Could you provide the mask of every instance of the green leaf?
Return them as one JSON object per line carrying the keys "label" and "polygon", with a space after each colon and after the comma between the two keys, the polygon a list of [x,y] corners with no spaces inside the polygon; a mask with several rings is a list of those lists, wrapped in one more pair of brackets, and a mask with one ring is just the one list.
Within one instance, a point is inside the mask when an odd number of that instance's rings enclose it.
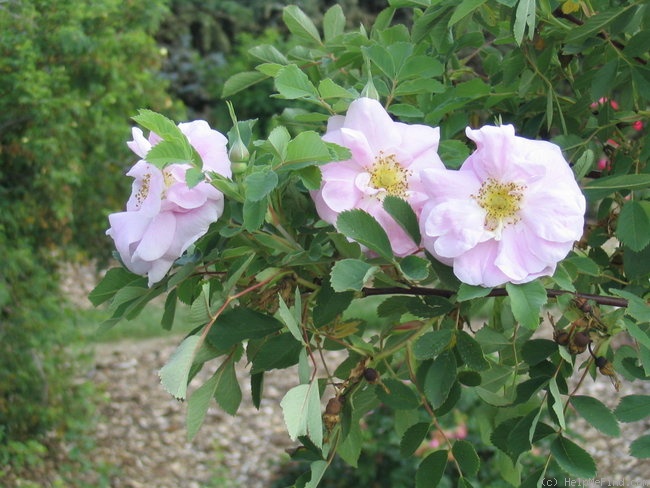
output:
{"label": "green leaf", "polygon": [[457,440],[452,447],[452,452],[462,471],[463,475],[475,476],[478,472],[480,461],[478,456],[474,447],[470,442],[463,440]]}
{"label": "green leaf", "polygon": [[386,48],[383,46],[375,44],[369,47],[363,47],[362,50],[365,55],[391,80],[396,79],[397,73],[393,58]]}
{"label": "green leaf", "polygon": [[610,176],[596,179],[585,186],[583,189],[587,197],[593,200],[599,200],[614,192],[623,190],[634,191],[650,188],[650,174],[629,174],[631,175]]}
{"label": "green leaf", "polygon": [[185,178],[186,184],[190,189],[193,188],[200,183],[205,181],[205,175],[202,170],[198,167],[192,167],[187,170],[185,174]]}
{"label": "green leaf", "polygon": [[252,358],[252,364],[251,373],[253,374],[274,369],[285,369],[298,363],[300,351],[302,350],[302,344],[295,339],[291,333],[282,333],[267,340],[256,350]]}
{"label": "green leaf", "polygon": [[371,215],[360,209],[354,209],[340,213],[337,220],[336,226],[341,233],[378,254],[380,256],[390,261],[393,256],[392,250],[389,239],[385,231],[381,226]]}
{"label": "green leaf", "polygon": [[362,451],[363,439],[361,429],[358,422],[356,422],[350,426],[350,429],[347,435],[339,444],[337,450],[337,454],[348,464],[354,468],[358,468],[358,461]]}
{"label": "green leaf", "polygon": [[146,129],[158,135],[161,139],[168,140],[183,140],[185,136],[174,122],[163,115],[148,109],[140,109],[138,115],[132,117],[133,120]]}
{"label": "green leaf", "polygon": [[593,81],[591,87],[591,95],[593,100],[597,100],[609,94],[611,91],[615,81],[618,69],[618,58],[614,58],[599,69],[593,77]]}
{"label": "green leaf", "polygon": [[564,430],[566,430],[566,424],[563,405],[562,397],[557,384],[557,376],[552,376],[549,382],[549,391],[552,397],[552,409],[556,416],[558,421],[559,426]]}
{"label": "green leaf", "polygon": [[421,281],[425,279],[429,276],[430,266],[430,262],[427,260],[414,255],[410,255],[403,258],[399,261],[399,267],[405,278],[411,281]]}
{"label": "green leaf", "polygon": [[450,329],[442,329],[440,330],[426,333],[419,338],[415,343],[413,347],[414,356],[421,360],[433,358],[435,357],[448,347],[451,341],[453,333]]}
{"label": "green leaf", "polygon": [[188,440],[192,441],[198,432],[203,422],[210,403],[214,395],[218,381],[218,371],[213,376],[202,385],[190,396],[187,407],[186,426]]}
{"label": "green leaf", "polygon": [[650,44],[650,30],[641,30],[628,40],[623,51],[628,57],[640,56],[647,53],[648,47]]}
{"label": "green leaf", "polygon": [[588,18],[583,25],[574,28],[570,30],[565,40],[567,44],[578,42],[591,37],[595,35],[606,26],[614,21],[618,17],[626,12],[629,7],[627,8],[616,8],[612,10],[600,12]]}
{"label": "green leaf", "polygon": [[[300,168],[302,163],[307,163],[310,165],[316,162],[329,162],[337,160],[330,150],[330,146],[322,140],[320,135],[313,131],[303,131],[287,144],[287,148],[285,165],[291,165],[292,169]],[[349,152],[344,156],[349,157]]]}
{"label": "green leaf", "polygon": [[411,206],[404,200],[396,196],[388,195],[383,202],[383,206],[386,211],[400,226],[411,238],[415,244],[419,244],[421,240],[421,236],[417,217]]}
{"label": "green leaf", "polygon": [[431,424],[428,422],[418,422],[407,429],[400,441],[400,453],[403,458],[413,455],[423,442],[428,433]]}
{"label": "green leaf", "polygon": [[335,4],[326,11],[323,18],[323,29],[325,41],[329,41],[342,34],[343,34],[346,22],[345,16],[343,10],[339,4]]}
{"label": "green leaf", "polygon": [[256,231],[261,227],[265,220],[266,214],[268,207],[268,198],[264,198],[257,201],[246,199],[243,206],[243,224],[245,229],[250,232]]}
{"label": "green leaf", "polygon": [[530,339],[523,344],[522,349],[522,358],[528,365],[533,366],[543,361],[558,350],[558,346],[556,342],[548,339]]}
{"label": "green leaf", "polygon": [[189,163],[193,164],[197,163],[192,158],[191,150],[188,143],[178,139],[173,140],[163,140],[159,142],[148,151],[145,158],[148,162],[161,169],[170,164],[179,163]]}
{"label": "green leaf", "polygon": [[[299,319],[294,315],[288,307],[280,294],[278,294],[279,306],[278,310],[278,314],[280,318],[288,328],[290,333],[299,343],[303,343],[304,340]],[[299,303],[295,305],[299,310]],[[298,288],[296,288],[296,292],[299,293]]]}
{"label": "green leaf", "polygon": [[452,15],[448,23],[448,27],[450,28],[468,15],[470,14],[487,2],[487,0],[464,0],[455,7]]}
{"label": "green leaf", "polygon": [[321,80],[318,86],[318,90],[320,95],[323,99],[341,98],[346,99],[354,99],[358,97],[358,95],[349,91],[343,87],[337,84],[329,78],[324,78],[326,79]]}
{"label": "green leaf", "polygon": [[481,347],[477,341],[466,332],[461,330],[456,332],[456,349],[464,362],[471,370],[478,371],[482,371],[489,368],[489,364],[485,358]]}
{"label": "green leaf", "polygon": [[146,288],[147,284],[147,278],[139,276],[131,272],[124,268],[111,268],[105,275],[93,290],[89,293],[88,298],[95,307],[113,298],[118,291],[125,287],[130,286],[140,288]]}
{"label": "green leaf", "polygon": [[274,171],[268,168],[265,168],[260,171],[258,171],[247,176],[244,181],[244,185],[246,189],[246,199],[253,202],[257,202],[263,199],[275,189],[278,183],[278,176]]}
{"label": "green leaf", "polygon": [[450,351],[445,351],[433,360],[426,374],[424,385],[424,393],[434,409],[438,408],[445,402],[456,379],[457,366],[454,356]]}
{"label": "green leaf", "polygon": [[571,475],[580,478],[594,478],[596,474],[596,466],[591,456],[582,448],[570,440],[560,435],[551,443],[551,452],[562,469]]}
{"label": "green leaf", "polygon": [[650,349],[650,335],[633,322],[626,320],[625,325],[628,332],[636,341],[647,349]]}
{"label": "green leaf", "polygon": [[529,37],[532,41],[536,23],[535,15],[536,17],[536,0],[519,0],[515,15],[515,20],[513,28],[513,33],[517,44],[521,45],[524,35],[526,27],[528,28]]}
{"label": "green leaf", "polygon": [[257,45],[248,50],[249,53],[262,61],[267,63],[283,65],[287,65],[289,62],[285,55],[278,50],[275,46],[267,44],[262,45]]}
{"label": "green leaf", "polygon": [[573,165],[572,169],[577,180],[581,179],[592,169],[595,158],[595,154],[593,150],[588,148],[582,154],[576,161]]}
{"label": "green leaf", "polygon": [[248,71],[244,72],[238,73],[229,78],[224,84],[222,94],[222,98],[227,98],[248,88],[264,80],[269,78],[269,76],[258,71]]}
{"label": "green leaf", "polygon": [[335,292],[344,292],[350,290],[359,291],[365,286],[380,269],[376,266],[371,265],[363,261],[355,259],[344,259],[336,262],[331,271],[331,285]]}
{"label": "green leaf", "polygon": [[235,415],[238,409],[242,399],[241,389],[235,373],[234,358],[232,356],[223,362],[213,376],[193,393],[188,400],[187,420],[186,422],[188,434],[188,439],[191,440],[196,436],[202,424],[209,406],[210,400],[214,397],[222,409],[227,413],[231,415]]}
{"label": "green leaf", "polygon": [[448,450],[438,450],[426,456],[418,466],[415,478],[415,488],[429,488],[437,486],[440,482],[444,473],[448,459]]}
{"label": "green leaf", "polygon": [[383,385],[376,385],[375,392],[379,400],[395,410],[407,410],[416,408],[420,405],[420,401],[414,391],[406,384],[399,380],[392,378],[383,379]]}
{"label": "green leaf", "polygon": [[317,380],[307,384],[302,384],[292,388],[285,395],[280,403],[288,433],[292,440],[296,440],[300,436],[306,435],[317,447],[322,447],[322,424],[320,399]]}
{"label": "green leaf", "polygon": [[318,167],[314,166],[307,166],[309,167],[302,168],[296,171],[296,173],[307,190],[317,190],[320,188],[322,180],[322,176],[321,172]]}
{"label": "green leaf", "polygon": [[388,108],[388,112],[398,117],[423,118],[424,114],[421,110],[417,108],[412,105],[406,104],[393,104]]}
{"label": "green leaf", "polygon": [[628,300],[628,304],[626,312],[640,323],[646,323],[650,322],[650,308],[645,300],[634,294],[626,291],[614,289],[610,289],[610,292]]}
{"label": "green leaf", "polygon": [[279,93],[286,99],[313,98],[318,98],[318,93],[315,87],[309,80],[306,74],[295,65],[291,64],[281,69],[275,77],[275,85]]}
{"label": "green leaf", "polygon": [[573,406],[576,410],[587,422],[600,431],[607,435],[615,437],[620,436],[620,428],[616,418],[609,408],[597,399],[589,396],[573,396],[570,401]]}
{"label": "green leaf", "polygon": [[354,296],[354,292],[349,292],[337,293],[332,287],[329,278],[323,281],[317,296],[313,314],[314,326],[321,327],[331,322],[349,306]]}
{"label": "green leaf", "polygon": [[506,288],[511,301],[511,306],[514,317],[520,324],[529,329],[535,329],[539,326],[541,308],[547,301],[547,294],[542,284],[538,280],[520,285],[515,285],[511,283],[506,283]]}
{"label": "green leaf", "polygon": [[650,458],[650,434],[647,434],[640,437],[633,441],[630,445],[630,454],[637,458],[645,459]]}
{"label": "green leaf", "polygon": [[645,248],[650,242],[650,202],[640,202],[632,200],[625,203],[619,214],[616,231],[616,235],[622,243],[626,245],[633,251],[638,252]]}
{"label": "green leaf", "polygon": [[480,286],[475,286],[462,283],[458,290],[457,298],[458,302],[471,300],[475,298],[481,298],[487,296],[492,290],[492,288],[487,288]]}
{"label": "green leaf", "polygon": [[169,292],[165,301],[164,310],[163,316],[161,320],[161,325],[164,330],[171,330],[174,320],[176,310],[177,300],[177,289],[173,289]]}
{"label": "green leaf", "polygon": [[641,420],[649,416],[650,414],[650,395],[629,395],[622,398],[614,412],[619,421],[624,422],[633,422]]}
{"label": "green leaf", "polygon": [[167,363],[163,366],[159,372],[159,376],[163,387],[177,399],[186,399],[187,386],[190,370],[202,339],[196,335],[191,335],[184,339],[171,356]]}
{"label": "green leaf", "polygon": [[305,488],[316,488],[320,482],[329,464],[327,461],[321,460],[311,462],[310,466],[311,476],[309,482],[305,483]]}
{"label": "green leaf", "polygon": [[227,348],[233,345],[248,339],[262,338],[273,333],[278,331],[283,327],[282,323],[275,318],[247,308],[239,307],[221,314],[207,334],[207,341],[219,349]]}
{"label": "green leaf", "polygon": [[263,388],[264,384],[264,372],[260,372],[262,373],[250,374],[251,398],[254,406],[258,411],[261,404]]}
{"label": "green leaf", "polygon": [[321,40],[320,35],[316,27],[309,17],[297,6],[293,5],[289,5],[284,8],[283,13],[283,20],[290,32],[300,38],[309,41],[314,41],[319,44],[321,44]]}

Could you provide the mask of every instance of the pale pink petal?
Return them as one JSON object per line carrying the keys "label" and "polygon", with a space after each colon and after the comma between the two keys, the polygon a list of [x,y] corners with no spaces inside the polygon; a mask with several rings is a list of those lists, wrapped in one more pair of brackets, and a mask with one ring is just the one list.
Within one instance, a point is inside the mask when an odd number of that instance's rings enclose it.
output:
{"label": "pale pink petal", "polygon": [[438,201],[447,200],[451,198],[470,199],[472,194],[476,194],[481,186],[481,182],[473,172],[463,172],[437,168],[431,168],[429,169],[423,169],[420,173],[420,177],[424,186],[424,190],[432,201]]}
{"label": "pale pink petal", "polygon": [[147,263],[149,267],[147,274],[148,276],[148,286],[150,287],[164,278],[164,277],[171,268],[173,264],[177,257],[170,257],[164,256],[154,261],[148,262]]}
{"label": "pale pink petal", "polygon": [[324,221],[330,224],[335,225],[339,213],[327,205],[323,199],[321,191],[311,191],[310,194],[313,200],[319,217]]}
{"label": "pale pink petal", "polygon": [[425,247],[437,255],[448,258],[455,258],[478,244],[488,239],[490,235],[484,230],[483,225],[485,214],[472,200],[449,200],[436,205],[425,206],[421,218],[422,233],[426,238],[424,242]]}
{"label": "pale pink petal", "polygon": [[437,153],[440,139],[440,129],[418,124],[409,125],[402,123],[394,123],[401,137],[400,144],[397,149],[401,149],[402,154],[408,154],[408,161],[406,161],[398,155],[398,159],[405,166],[414,169],[412,166],[413,162],[420,160],[422,164],[442,167],[444,166]]}
{"label": "pale pink petal", "polygon": [[454,259],[453,266],[454,273],[461,282],[476,286],[480,286],[491,287],[500,285],[508,281],[508,278],[494,263],[498,250],[498,242],[494,240],[490,240],[479,244],[467,252]]}
{"label": "pale pink petal", "polygon": [[345,117],[344,128],[356,130],[363,133],[373,151],[383,150],[393,147],[398,147],[401,141],[401,135],[392,119],[381,104],[377,100],[369,98],[359,98],[351,103]]}
{"label": "pale pink petal", "polygon": [[350,151],[352,156],[350,160],[357,164],[358,166],[366,168],[372,165],[379,154],[371,148],[365,134],[361,132],[345,128],[339,130],[340,134],[341,145],[348,148]]}
{"label": "pale pink petal", "polygon": [[177,256],[182,255],[188,247],[201,237],[208,231],[210,224],[218,220],[223,212],[224,203],[222,199],[221,201],[210,201],[198,208],[182,214],[176,214],[176,228],[173,237],[173,241],[170,246],[170,252]]}
{"label": "pale pink petal", "polygon": [[173,241],[176,230],[176,218],[172,212],[162,212],[153,218],[142,237],[133,255],[135,259],[140,259],[146,261],[154,261],[164,256],[168,251]]}
{"label": "pale pink petal", "polygon": [[161,170],[143,160],[139,160],[126,175],[135,177],[132,187],[132,192],[126,206],[127,211],[138,211],[150,216],[154,216],[160,211],[161,205],[161,196],[164,190],[164,178]]}
{"label": "pale pink petal", "polygon": [[192,145],[200,155],[203,161],[203,169],[213,171],[229,178],[232,174],[231,169],[231,163],[228,157],[227,148],[227,138],[216,130],[211,129],[207,122],[203,120],[199,120],[191,122],[179,124],[180,130],[185,134]]}
{"label": "pale pink petal", "polygon": [[123,261],[128,264],[132,258],[132,245],[140,241],[152,219],[139,212],[120,212],[111,214],[108,216],[110,227],[106,232],[114,241],[117,249]]}
{"label": "pale pink petal", "polygon": [[132,129],[133,140],[127,142],[127,146],[137,155],[141,158],[145,158],[152,146],[150,142],[145,138],[141,129],[136,127]]}
{"label": "pale pink petal", "polygon": [[336,115],[329,118],[327,124],[327,133],[331,133],[332,132],[337,131],[342,128],[345,122],[345,117],[340,115]]}

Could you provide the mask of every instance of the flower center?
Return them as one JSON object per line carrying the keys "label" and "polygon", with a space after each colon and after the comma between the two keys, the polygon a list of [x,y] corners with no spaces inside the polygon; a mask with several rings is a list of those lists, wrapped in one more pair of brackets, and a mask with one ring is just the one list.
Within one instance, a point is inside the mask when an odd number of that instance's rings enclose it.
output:
{"label": "flower center", "polygon": [[513,182],[503,183],[497,181],[489,177],[482,185],[477,194],[472,196],[485,211],[486,213],[484,225],[487,230],[495,232],[497,241],[501,238],[501,232],[505,226],[517,223],[520,219],[518,214],[520,209],[525,188],[526,189],[525,185],[520,185]]}
{"label": "flower center", "polygon": [[407,196],[408,188],[408,177],[411,173],[399,164],[394,154],[385,155],[381,151],[380,154],[376,159],[374,164],[369,171],[370,177],[370,185],[377,190],[383,190],[386,194],[403,198]]}

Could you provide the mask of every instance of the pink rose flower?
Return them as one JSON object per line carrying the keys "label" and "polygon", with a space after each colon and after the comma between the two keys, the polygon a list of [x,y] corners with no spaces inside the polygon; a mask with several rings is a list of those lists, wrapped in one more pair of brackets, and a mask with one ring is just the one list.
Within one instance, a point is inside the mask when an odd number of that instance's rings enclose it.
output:
{"label": "pink rose flower", "polygon": [[[182,255],[188,247],[207,232],[209,225],[222,215],[224,206],[223,194],[211,185],[207,180],[189,189],[185,181],[185,174],[191,164],[170,164],[162,170],[146,161],[146,153],[161,139],[153,132],[147,140],[139,128],[133,128],[133,141],[126,143],[141,158],[126,175],[133,177],[132,193],[126,205],[126,211],[109,215],[110,227],[106,232],[114,241],[121,258],[127,268],[137,274],[148,275],[149,287],[161,280],[170,269],[174,261]],[[211,129],[205,120],[179,124],[179,128],[202,157],[204,171],[215,172],[227,177],[231,176],[230,162],[227,155],[227,139],[220,133]]]}
{"label": "pink rose flower", "polygon": [[345,210],[362,209],[374,217],[382,226],[388,235],[395,255],[405,256],[415,252],[420,248],[383,208],[383,200],[389,194],[405,199],[418,216],[427,198],[420,176],[421,171],[426,168],[445,168],[437,153],[439,138],[439,129],[423,125],[411,125],[393,121],[378,101],[370,98],[360,98],[351,103],[345,116],[335,116],[330,118],[324,140],[349,148],[352,154],[349,160],[331,163],[321,166],[322,180],[320,189],[312,193],[319,216],[327,222],[335,225],[339,214]]}
{"label": "pink rose flower", "polygon": [[568,254],[576,240],[581,239],[584,224],[585,200],[559,147],[551,143],[517,137],[511,125],[497,127],[487,126],[477,130],[466,129],[467,136],[477,143],[477,149],[463,164],[459,171],[443,170],[425,170],[421,176],[430,199],[422,210],[420,224],[425,248],[442,261],[453,266],[455,275],[464,283],[492,287],[508,282],[525,283],[542,276],[552,275],[558,262]]}

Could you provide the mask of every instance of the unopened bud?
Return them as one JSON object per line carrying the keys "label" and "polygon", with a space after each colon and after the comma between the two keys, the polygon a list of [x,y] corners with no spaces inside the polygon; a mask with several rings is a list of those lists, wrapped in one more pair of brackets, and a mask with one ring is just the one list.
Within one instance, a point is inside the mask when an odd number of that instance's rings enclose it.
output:
{"label": "unopened bud", "polygon": [[236,163],[244,163],[248,161],[250,157],[250,153],[239,137],[237,137],[235,141],[232,145],[229,151],[228,155],[231,162]]}
{"label": "unopened bud", "polygon": [[368,80],[361,93],[361,96],[369,98],[376,100],[380,100],[379,94],[373,82],[372,77],[368,77]]}

